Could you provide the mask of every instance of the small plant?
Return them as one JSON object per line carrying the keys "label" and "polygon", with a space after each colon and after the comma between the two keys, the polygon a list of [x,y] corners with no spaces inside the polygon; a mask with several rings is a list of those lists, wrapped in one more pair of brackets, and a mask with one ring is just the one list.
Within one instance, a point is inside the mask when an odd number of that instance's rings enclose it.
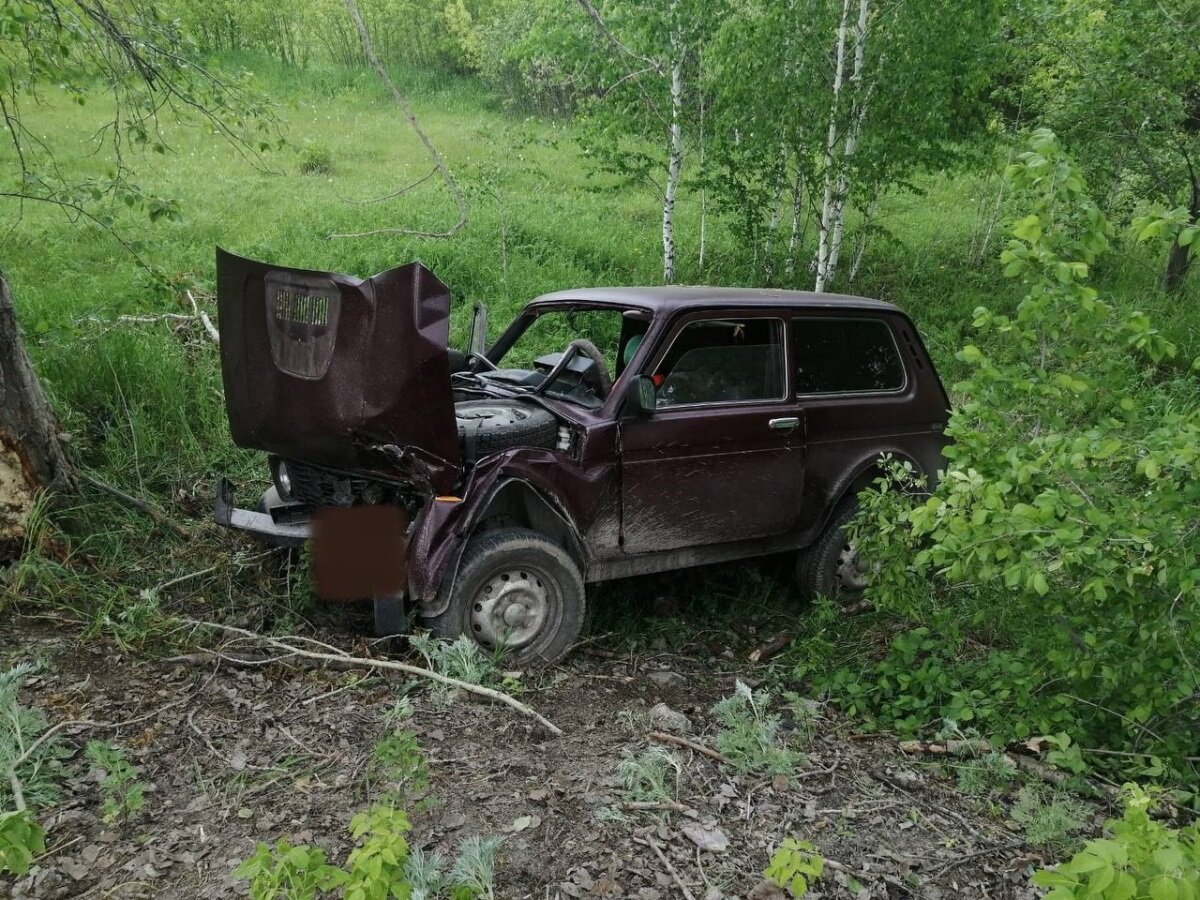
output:
{"label": "small plant", "polygon": [[332,152],[327,145],[316,143],[306,145],[301,153],[298,168],[300,174],[331,174],[333,169],[333,161]]}
{"label": "small plant", "polygon": [[22,706],[18,698],[18,691],[25,678],[37,668],[33,664],[23,663],[0,673],[0,805],[15,807],[18,812],[51,804],[58,796],[57,778],[59,761],[67,755],[55,733],[47,728],[46,720],[40,711]]}
{"label": "small plant", "polygon": [[102,820],[109,824],[133,815],[141,809],[144,803],[144,785],[137,780],[138,771],[126,760],[122,749],[99,741],[89,741],[85,748],[85,757],[104,773],[100,786],[102,797]]}
{"label": "small plant", "polygon": [[22,811],[0,812],[0,873],[9,873],[19,876],[27,873],[35,857],[45,851],[44,831],[28,810]]}
{"label": "small plant", "polygon": [[257,844],[254,854],[242,862],[234,871],[235,877],[249,880],[251,900],[313,900],[320,891],[329,891],[347,883],[348,876],[340,869],[327,863],[326,852],[318,848],[292,845],[286,838],[280,838],[274,847],[261,842]]}
{"label": "small plant", "polygon": [[802,754],[792,750],[780,737],[781,717],[767,713],[771,697],[767,692],[755,693],[739,680],[733,694],[717,703],[712,712],[722,727],[716,737],[716,747],[727,759],[731,767],[740,772],[771,775],[789,774],[802,759]]}
{"label": "small plant", "polygon": [[[461,635],[454,641],[441,641],[426,635],[415,634],[410,636],[410,643],[424,658],[429,669],[442,675],[471,684],[483,685],[497,683],[500,674],[497,657],[486,654],[476,642],[466,635]],[[434,688],[434,697],[445,703],[452,693],[448,688],[440,685]]]}
{"label": "small plant", "polygon": [[401,898],[410,896],[409,879],[406,870],[409,857],[409,849],[406,835],[411,829],[410,819],[403,810],[381,804],[377,804],[353,817],[351,824],[351,835],[361,843],[350,854],[346,865],[345,900],[386,900],[390,896]]}
{"label": "small plant", "polygon": [[788,691],[784,693],[783,698],[787,704],[791,717],[791,722],[795,730],[795,738],[805,745],[809,744],[815,735],[820,714],[818,710],[818,705],[812,700],[797,693]]}
{"label": "small plant", "polygon": [[475,900],[481,898],[494,899],[493,885],[495,877],[495,860],[502,838],[495,836],[484,838],[473,836],[464,840],[450,875],[450,900]]}
{"label": "small plant", "polygon": [[1068,862],[1054,869],[1043,869],[1033,876],[1034,884],[1050,889],[1044,900],[1078,900],[1095,897],[1128,900],[1147,898],[1157,900],[1194,900],[1200,896],[1200,822],[1177,830],[1151,818],[1150,809],[1154,801],[1154,793],[1126,783],[1123,818],[1107,822],[1105,827],[1111,837],[1091,840]]}
{"label": "small plant", "polygon": [[993,751],[979,758],[965,761],[956,765],[957,773],[957,784],[959,791],[970,796],[980,798],[991,797],[1006,792],[1011,786],[1017,774],[1016,766],[1002,753]]}
{"label": "small plant", "polygon": [[[428,790],[430,783],[428,764],[418,742],[415,732],[400,725],[406,722],[411,714],[411,706],[403,699],[385,718],[390,727],[384,737],[377,742],[373,750],[368,770],[369,776],[389,785],[388,794],[399,800],[410,801]],[[421,801],[425,806],[429,801]]]}
{"label": "small plant", "polygon": [[768,881],[785,890],[794,898],[801,898],[807,893],[811,883],[820,878],[824,868],[824,861],[811,843],[788,837],[784,839],[780,847],[776,850],[763,874]]}
{"label": "small plant", "polygon": [[1086,805],[1064,790],[1050,790],[1039,785],[1028,785],[1020,789],[1011,813],[1012,819],[1024,829],[1026,839],[1031,846],[1061,850],[1071,843],[1071,835],[1079,831],[1086,823],[1089,811]]}
{"label": "small plant", "polygon": [[618,766],[618,778],[626,801],[636,803],[666,803],[675,799],[682,770],[679,761],[675,755],[664,748],[655,746],[639,754],[627,753]]}

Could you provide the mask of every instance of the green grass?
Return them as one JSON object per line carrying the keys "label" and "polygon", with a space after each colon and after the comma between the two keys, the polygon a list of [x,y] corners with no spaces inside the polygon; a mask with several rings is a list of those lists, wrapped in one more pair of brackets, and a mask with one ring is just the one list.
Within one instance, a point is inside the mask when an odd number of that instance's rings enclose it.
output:
{"label": "green grass", "polygon": [[[182,219],[152,224],[130,210],[112,209],[117,229],[181,290],[165,289],[146,274],[108,233],[71,222],[52,208],[5,206],[0,263],[11,284],[32,355],[83,467],[194,522],[206,519],[215,478],[226,471],[244,482],[265,476],[261,461],[228,441],[216,350],[196,327],[116,322],[116,316],[189,312],[182,287],[212,294],[214,246],[281,264],[368,274],[418,258],[434,270],[453,291],[453,341],[462,345],[474,301],[490,306],[493,335],[526,301],[543,292],[571,286],[654,283],[661,279],[659,208],[654,192],[622,186],[590,170],[566,122],[508,115],[472,80],[401,72],[416,113],[458,178],[470,202],[470,223],[449,241],[394,235],[332,239],[329,234],[389,227],[439,231],[456,220],[452,199],[434,178],[395,201],[367,205],[347,201],[379,197],[423,176],[431,167],[420,144],[369,72],[331,68],[294,72],[250,56],[222,61],[254,71],[259,85],[276,99],[288,144],[253,167],[207,128],[165,126],[171,153],[136,160],[139,182],[150,192],[179,199]],[[869,246],[859,283],[835,288],[893,299],[914,315],[948,383],[959,371],[953,356],[969,330],[970,312],[976,305],[1012,306],[1019,289],[1000,278],[993,251],[982,265],[967,259],[972,235],[993,200],[996,181],[986,173],[952,172],[921,177],[918,191],[887,195],[875,220],[890,233]],[[57,523],[73,536],[70,551],[92,558],[90,571],[51,555],[21,570],[19,591],[41,597],[70,596],[85,616],[136,601],[139,592],[211,564],[211,548],[229,546],[225,533],[201,529],[202,543],[179,541],[139,515],[90,490]],[[1200,354],[1199,276],[1182,297],[1165,298],[1144,259],[1115,256],[1098,272],[1102,289],[1158,316],[1189,359]],[[103,154],[93,154],[92,136],[105,119],[102,99],[78,107],[51,90],[26,123],[58,151],[71,176],[101,175],[107,167]],[[676,216],[682,280],[735,285],[754,282],[752,257],[710,213],[708,269],[697,271],[700,211],[695,192],[684,191]],[[215,573],[185,584],[188,603],[227,603],[230,597],[268,596],[289,616],[286,581],[250,562],[226,556]],[[811,287],[805,265],[803,252],[796,287]],[[15,171],[12,150],[3,148],[0,166]]]}

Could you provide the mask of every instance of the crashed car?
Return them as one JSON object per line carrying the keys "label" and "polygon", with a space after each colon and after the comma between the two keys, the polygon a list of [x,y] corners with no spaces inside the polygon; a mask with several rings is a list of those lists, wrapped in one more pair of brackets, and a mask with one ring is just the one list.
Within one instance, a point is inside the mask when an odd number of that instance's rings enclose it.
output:
{"label": "crashed car", "polygon": [[794,553],[801,590],[846,600],[862,593],[867,572],[845,537],[859,491],[879,476],[881,456],[908,462],[932,481],[942,464],[949,401],[916,328],[896,305],[871,299],[789,291],[703,287],[592,288],[551,293],[531,302],[491,345],[486,344],[486,317],[478,306],[467,351],[450,349],[450,291],[417,262],[366,279],[260,263],[217,251],[223,380],[232,438],[239,446],[267,452],[274,483],[253,509],[235,506],[230,485],[222,479],[216,503],[217,521],[285,545],[305,542],[323,517],[397,511],[399,536],[382,550],[369,523],[334,553],[342,572],[367,571],[384,560],[394,571],[391,587],[373,588],[377,631],[398,634],[411,616],[440,636],[468,635],[487,648],[505,648],[521,664],[553,661],[575,642],[585,617],[587,583],[785,552]]}

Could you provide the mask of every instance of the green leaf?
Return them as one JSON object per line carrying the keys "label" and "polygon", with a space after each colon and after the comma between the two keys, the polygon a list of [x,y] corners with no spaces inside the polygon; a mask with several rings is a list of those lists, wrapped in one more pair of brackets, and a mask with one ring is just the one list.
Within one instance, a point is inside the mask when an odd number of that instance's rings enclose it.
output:
{"label": "green leaf", "polygon": [[1042,235],[1042,229],[1040,217],[1034,213],[1019,220],[1014,223],[1012,233],[1019,239],[1032,243],[1036,242]]}

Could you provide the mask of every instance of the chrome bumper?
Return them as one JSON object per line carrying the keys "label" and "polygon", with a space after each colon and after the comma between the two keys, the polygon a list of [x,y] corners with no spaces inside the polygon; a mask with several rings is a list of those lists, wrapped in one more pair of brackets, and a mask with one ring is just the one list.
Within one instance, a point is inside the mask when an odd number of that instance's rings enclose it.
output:
{"label": "chrome bumper", "polygon": [[311,525],[307,516],[296,518],[296,504],[289,504],[282,500],[273,486],[263,494],[256,511],[233,506],[233,486],[226,477],[218,481],[214,503],[214,518],[218,524],[256,534],[276,546],[299,547],[311,536]]}

